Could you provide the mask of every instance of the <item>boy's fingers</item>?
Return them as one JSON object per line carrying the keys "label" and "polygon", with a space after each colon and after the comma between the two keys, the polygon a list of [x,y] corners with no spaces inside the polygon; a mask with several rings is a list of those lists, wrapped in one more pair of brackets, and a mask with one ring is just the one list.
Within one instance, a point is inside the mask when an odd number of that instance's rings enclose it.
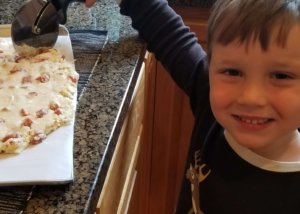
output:
{"label": "boy's fingers", "polygon": [[87,7],[91,7],[96,1],[97,0],[85,0],[85,4]]}

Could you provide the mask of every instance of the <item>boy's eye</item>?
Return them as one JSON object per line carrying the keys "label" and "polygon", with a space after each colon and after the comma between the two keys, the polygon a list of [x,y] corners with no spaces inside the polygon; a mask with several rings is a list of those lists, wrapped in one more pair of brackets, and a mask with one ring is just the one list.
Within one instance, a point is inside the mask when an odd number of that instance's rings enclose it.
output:
{"label": "boy's eye", "polygon": [[283,80],[293,79],[292,75],[286,73],[280,72],[276,72],[272,74],[272,78],[276,79]]}
{"label": "boy's eye", "polygon": [[242,76],[242,72],[236,69],[232,69],[228,68],[230,69],[225,69],[224,68],[223,73],[230,76]]}

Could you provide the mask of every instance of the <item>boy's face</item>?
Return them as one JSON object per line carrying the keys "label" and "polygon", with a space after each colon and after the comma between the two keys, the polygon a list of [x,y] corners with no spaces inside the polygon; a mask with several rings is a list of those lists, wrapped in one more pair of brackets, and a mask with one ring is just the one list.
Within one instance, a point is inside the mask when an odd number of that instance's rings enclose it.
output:
{"label": "boy's face", "polygon": [[210,99],[213,112],[218,121],[234,138],[240,144],[251,149],[259,154],[266,156],[276,150],[284,149],[296,135],[298,126],[300,128],[300,25],[296,25],[291,29],[285,48],[279,47],[273,38],[267,51],[262,50],[258,41],[249,44],[246,51],[246,44],[241,44],[235,41],[225,46],[217,43],[213,43],[210,67]]}

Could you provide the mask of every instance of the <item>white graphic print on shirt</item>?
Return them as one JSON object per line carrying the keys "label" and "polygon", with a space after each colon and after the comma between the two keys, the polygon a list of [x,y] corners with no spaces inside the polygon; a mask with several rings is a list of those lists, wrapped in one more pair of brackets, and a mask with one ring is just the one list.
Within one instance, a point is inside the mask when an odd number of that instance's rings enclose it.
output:
{"label": "white graphic print on shirt", "polygon": [[191,163],[190,166],[190,167],[187,171],[186,175],[189,180],[191,184],[192,204],[193,206],[189,212],[189,214],[200,214],[204,213],[200,210],[200,203],[199,190],[199,186],[200,182],[204,181],[208,176],[210,174],[211,170],[209,170],[205,173],[203,172],[203,168],[207,165],[205,164],[201,164],[200,161],[200,150],[197,150],[194,155],[194,167]]}

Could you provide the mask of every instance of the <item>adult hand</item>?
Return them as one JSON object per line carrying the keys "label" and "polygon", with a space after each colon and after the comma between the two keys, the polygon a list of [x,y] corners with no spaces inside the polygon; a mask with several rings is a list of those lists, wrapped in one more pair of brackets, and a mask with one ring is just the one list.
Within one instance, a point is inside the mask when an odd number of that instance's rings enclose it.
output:
{"label": "adult hand", "polygon": [[85,4],[87,7],[91,7],[96,1],[97,0],[85,0]]}

